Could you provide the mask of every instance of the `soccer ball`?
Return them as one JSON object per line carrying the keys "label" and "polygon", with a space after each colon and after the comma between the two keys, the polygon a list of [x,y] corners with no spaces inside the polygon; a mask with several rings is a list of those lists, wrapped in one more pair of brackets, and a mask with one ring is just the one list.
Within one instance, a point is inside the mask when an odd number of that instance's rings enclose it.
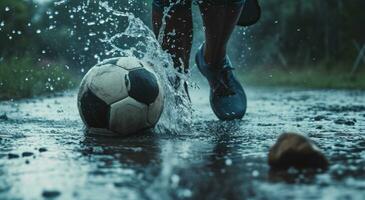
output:
{"label": "soccer ball", "polygon": [[127,135],[143,131],[154,127],[160,118],[163,109],[164,101],[163,89],[156,75],[152,69],[152,64],[147,63],[133,57],[120,57],[106,60],[91,68],[82,80],[78,95],[78,106],[79,112],[83,121],[90,132],[98,134],[117,135]]}

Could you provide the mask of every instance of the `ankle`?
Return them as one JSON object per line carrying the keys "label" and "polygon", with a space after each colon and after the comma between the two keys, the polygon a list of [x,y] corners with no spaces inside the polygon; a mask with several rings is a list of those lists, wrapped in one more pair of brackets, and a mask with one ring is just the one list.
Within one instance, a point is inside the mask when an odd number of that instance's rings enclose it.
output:
{"label": "ankle", "polygon": [[205,44],[203,51],[203,54],[205,63],[213,67],[219,67],[218,65],[225,59],[226,55],[225,51],[221,51],[220,53],[214,53],[216,54],[211,53],[207,48]]}

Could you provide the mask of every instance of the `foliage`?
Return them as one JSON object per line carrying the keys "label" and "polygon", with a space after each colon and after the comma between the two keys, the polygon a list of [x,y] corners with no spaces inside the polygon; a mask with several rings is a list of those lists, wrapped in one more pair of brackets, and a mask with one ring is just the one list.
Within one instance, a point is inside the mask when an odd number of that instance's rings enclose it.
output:
{"label": "foliage", "polygon": [[35,16],[35,11],[34,6],[30,3],[23,1],[5,0],[1,0],[0,5],[0,56],[9,57],[23,53],[26,51],[34,51],[36,37],[37,37],[33,30],[31,26],[32,16]]}
{"label": "foliage", "polygon": [[75,86],[75,79],[73,75],[64,67],[58,66],[60,65],[49,64],[42,68],[42,64],[34,62],[32,58],[29,55],[28,57],[18,58],[14,58],[9,60],[5,62],[0,63],[0,99],[22,98],[26,97],[30,97],[41,94],[46,93],[62,90]]}
{"label": "foliage", "polygon": [[287,86],[304,88],[323,89],[356,89],[365,90],[365,79],[363,78],[365,75],[365,70],[360,70],[356,75],[351,75],[345,71],[342,67],[338,67],[333,69],[327,69],[322,66],[310,66],[305,68],[303,67],[294,67],[290,70],[287,69],[285,70],[278,67],[273,67],[270,69],[264,67],[254,69],[248,73],[244,71],[241,71],[240,76],[240,80],[244,83],[249,85],[262,86]]}
{"label": "foliage", "polygon": [[259,23],[248,30],[250,37],[247,38],[248,45],[252,50],[249,54],[246,60],[247,64],[256,66],[259,65],[288,66],[301,68],[324,63],[329,68],[337,66],[336,63],[345,63],[349,68],[359,53],[354,44],[362,45],[365,44],[365,34],[364,23],[365,13],[362,11],[365,6],[365,1],[361,0],[353,0],[349,1],[339,0],[299,0],[293,1],[277,0],[265,1],[261,0],[263,13],[262,19]]}
{"label": "foliage", "polygon": [[[361,0],[298,0],[294,1],[280,0],[260,1],[263,10],[261,22],[253,26],[245,29],[237,29],[231,41],[229,50],[234,62],[256,73],[254,69],[258,67],[280,72],[290,70],[306,74],[306,71],[328,71],[340,77],[348,75],[355,60],[359,53],[359,49],[365,42],[364,13],[365,1]],[[87,69],[96,63],[98,59],[110,56],[105,51],[105,44],[100,40],[108,36],[112,36],[121,32],[128,24],[126,19],[117,18],[105,10],[100,8],[100,1],[94,0],[73,0],[42,3],[32,0],[0,0],[0,63],[2,72],[0,82],[5,83],[5,79],[13,70],[23,66],[25,71],[32,69],[44,68],[39,73],[43,75],[47,75],[44,70],[54,71],[56,75],[64,67],[57,67],[50,69],[40,63],[56,63],[60,66],[68,64],[79,71],[83,68]],[[103,0],[116,10],[131,12],[142,19],[146,24],[151,25],[151,0],[140,1],[136,0]],[[30,96],[36,93],[23,84],[21,91],[26,92],[25,96]],[[11,89],[20,88],[20,83],[7,83],[9,88],[8,93]],[[130,38],[125,38],[118,42],[122,45],[128,45]],[[294,84],[293,80],[285,79],[292,76],[284,76],[282,81],[287,81],[287,84]],[[33,56],[32,62],[28,59],[15,59],[25,57],[30,54]],[[198,21],[199,14],[195,14],[195,21]],[[200,32],[202,27],[195,26]],[[39,77],[43,82],[45,77]],[[3,85],[0,92],[4,92]],[[359,69],[364,68],[362,64]],[[106,19],[109,23],[104,23]]]}

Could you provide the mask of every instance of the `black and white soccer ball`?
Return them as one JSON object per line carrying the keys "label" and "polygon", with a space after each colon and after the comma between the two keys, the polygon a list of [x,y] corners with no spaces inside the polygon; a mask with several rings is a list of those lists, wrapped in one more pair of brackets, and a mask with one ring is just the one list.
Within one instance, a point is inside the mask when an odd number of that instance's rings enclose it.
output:
{"label": "black and white soccer ball", "polygon": [[164,104],[164,97],[162,88],[159,79],[153,71],[151,64],[142,61],[133,57],[120,57],[106,60],[90,69],[82,80],[78,96],[78,107],[80,115],[88,130],[93,133],[100,134],[127,135],[139,132],[154,127],[160,118]]}

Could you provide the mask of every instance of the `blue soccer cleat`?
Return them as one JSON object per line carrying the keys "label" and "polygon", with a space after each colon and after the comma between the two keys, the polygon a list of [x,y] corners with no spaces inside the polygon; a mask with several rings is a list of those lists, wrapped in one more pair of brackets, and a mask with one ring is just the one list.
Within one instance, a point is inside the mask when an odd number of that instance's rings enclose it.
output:
{"label": "blue soccer cleat", "polygon": [[233,68],[231,63],[227,55],[222,62],[214,68],[205,62],[204,55],[204,45],[201,46],[196,55],[196,63],[200,71],[207,79],[209,83],[210,87],[210,103],[213,110],[216,116],[221,120],[228,120],[241,119],[245,114],[247,106],[247,100],[246,95],[241,85],[234,76],[232,72]]}

